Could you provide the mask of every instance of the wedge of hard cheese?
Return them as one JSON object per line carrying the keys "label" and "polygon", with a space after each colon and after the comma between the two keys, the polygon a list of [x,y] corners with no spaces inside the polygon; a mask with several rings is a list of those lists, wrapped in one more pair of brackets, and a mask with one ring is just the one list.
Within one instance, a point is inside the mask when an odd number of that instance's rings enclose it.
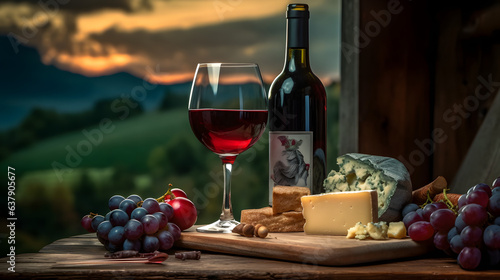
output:
{"label": "wedge of hard cheese", "polygon": [[310,195],[310,189],[306,187],[292,186],[277,186],[273,188],[273,203],[272,207],[273,211],[273,214],[277,214],[289,211],[297,211],[301,212],[302,210],[301,201],[301,197],[306,195]]}
{"label": "wedge of hard cheese", "polygon": [[302,212],[292,211],[286,212],[279,214],[273,214],[273,211],[271,207],[265,207],[258,209],[247,209],[241,211],[241,223],[256,225],[257,224],[261,224],[267,227],[270,232],[299,232],[303,231],[303,227],[305,221],[302,215]]}
{"label": "wedge of hard cheese", "polygon": [[303,215],[306,221],[304,227],[304,233],[309,234],[340,235],[346,236],[348,229],[354,226],[359,222],[366,224],[370,222],[378,222],[378,213],[377,192],[374,190],[368,190],[366,191],[338,192],[321,194],[317,195],[303,196],[301,199],[303,210]]}

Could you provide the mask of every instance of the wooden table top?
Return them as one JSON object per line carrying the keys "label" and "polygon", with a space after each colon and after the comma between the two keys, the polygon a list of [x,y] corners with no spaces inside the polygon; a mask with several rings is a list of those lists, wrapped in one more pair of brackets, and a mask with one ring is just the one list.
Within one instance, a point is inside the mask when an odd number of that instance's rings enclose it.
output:
{"label": "wooden table top", "polygon": [[97,240],[94,234],[85,234],[59,240],[45,247],[37,253],[31,253],[16,255],[16,260],[15,272],[8,271],[8,258],[2,258],[0,264],[0,279],[131,279],[187,279],[211,278],[218,279],[318,279],[323,278],[334,279],[420,279],[500,279],[500,269],[477,271],[465,271],[459,267],[454,259],[445,256],[437,252],[421,257],[388,262],[383,262],[343,267],[321,266],[283,261],[221,254],[208,252],[203,252],[200,260],[178,260],[172,255],[177,251],[183,251],[179,248],[175,248],[169,253],[170,257],[161,264],[140,264],[136,263],[126,264],[121,263],[101,265],[74,265],[62,264],[63,262],[93,260],[103,259],[105,249]]}

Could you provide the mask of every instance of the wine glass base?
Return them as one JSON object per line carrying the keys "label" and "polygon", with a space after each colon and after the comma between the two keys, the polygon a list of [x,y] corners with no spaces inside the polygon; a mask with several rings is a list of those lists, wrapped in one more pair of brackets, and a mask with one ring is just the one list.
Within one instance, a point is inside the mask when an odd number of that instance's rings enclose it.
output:
{"label": "wine glass base", "polygon": [[219,220],[213,223],[200,227],[199,226],[196,230],[199,232],[210,233],[231,233],[233,228],[237,225],[239,224],[239,222],[233,219],[231,220],[227,220],[225,221]]}

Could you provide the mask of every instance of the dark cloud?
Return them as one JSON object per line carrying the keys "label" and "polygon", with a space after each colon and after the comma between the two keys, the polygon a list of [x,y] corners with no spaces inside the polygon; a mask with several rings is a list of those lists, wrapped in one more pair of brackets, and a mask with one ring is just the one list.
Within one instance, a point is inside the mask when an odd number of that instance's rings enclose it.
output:
{"label": "dark cloud", "polygon": [[[100,33],[88,33],[85,38],[74,38],[78,32],[76,24],[77,13],[90,12],[112,7],[128,11],[134,11],[150,7],[151,2],[140,0],[99,1],[95,0],[81,1],[70,1],[56,13],[50,14],[49,20],[37,17],[41,10],[38,0],[24,0],[25,5],[21,8],[21,4],[4,5],[0,1],[0,34],[8,34],[14,49],[18,43],[36,47],[40,53],[45,64],[54,65],[65,70],[88,75],[110,74],[125,71],[142,78],[147,73],[147,67],[170,73],[192,73],[199,62],[255,62],[259,64],[264,75],[275,76],[280,72],[283,65],[285,46],[285,20],[284,13],[257,19],[230,21],[222,21],[214,24],[182,29],[164,30],[151,30],[141,29],[127,30],[114,26]],[[325,1],[325,4],[318,5],[315,10],[311,10],[311,60],[313,68],[318,75],[330,79],[337,79],[339,63],[339,5]],[[124,54],[130,61],[124,64],[109,62],[109,69],[104,68],[106,72],[89,72],[82,66],[75,65],[74,59],[83,56],[106,58],[109,54]],[[41,0],[44,3],[64,0]]]}
{"label": "dark cloud", "polygon": [[131,13],[139,11],[152,9],[152,5],[150,0],[10,0],[6,1],[1,1],[0,3],[9,3],[20,4],[24,3],[32,5],[50,12],[61,10],[69,11],[76,14],[86,13],[108,9],[113,9],[120,10]]}
{"label": "dark cloud", "polygon": [[[132,32],[124,32],[115,28],[99,34],[92,34],[91,39],[101,43],[104,47],[125,49],[127,53],[149,58],[150,64],[155,65],[159,64],[162,71],[181,71],[185,72],[194,71],[197,63],[202,62],[255,62],[259,64],[263,73],[274,76],[282,70],[285,53],[285,36],[286,22],[283,16],[277,15],[256,20],[243,20],[198,27],[189,29],[180,29],[155,32],[143,30],[139,30]],[[314,70],[321,76],[336,80],[339,66],[339,45],[334,38],[339,38],[340,29],[337,23],[338,18],[332,16],[332,9],[324,9],[314,14],[314,21],[311,25],[311,59]]]}
{"label": "dark cloud", "polygon": [[110,29],[103,33],[91,35],[91,39],[99,42],[105,47],[125,49],[127,53],[149,57],[153,63],[158,63],[163,71],[192,71],[198,62],[222,61],[227,62],[236,62],[255,61],[256,57],[263,63],[267,61],[276,61],[275,56],[278,55],[281,59],[284,49],[284,26],[281,19],[273,17],[256,21],[248,20],[187,29],[183,29],[155,32],[141,30],[133,32],[123,32],[117,29]]}

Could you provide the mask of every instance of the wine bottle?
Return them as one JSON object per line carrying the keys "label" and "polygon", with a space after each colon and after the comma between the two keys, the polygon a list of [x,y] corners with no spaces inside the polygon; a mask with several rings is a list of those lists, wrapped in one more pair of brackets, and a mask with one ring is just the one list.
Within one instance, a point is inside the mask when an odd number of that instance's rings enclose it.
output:
{"label": "wine bottle", "polygon": [[323,184],[326,174],[326,94],[325,89],[319,78],[312,72],[309,61],[309,15],[308,4],[289,4],[287,11],[287,41],[285,61],[283,70],[274,80],[269,90],[269,204],[272,205],[272,190],[275,185],[309,187],[312,194],[323,193]]}

